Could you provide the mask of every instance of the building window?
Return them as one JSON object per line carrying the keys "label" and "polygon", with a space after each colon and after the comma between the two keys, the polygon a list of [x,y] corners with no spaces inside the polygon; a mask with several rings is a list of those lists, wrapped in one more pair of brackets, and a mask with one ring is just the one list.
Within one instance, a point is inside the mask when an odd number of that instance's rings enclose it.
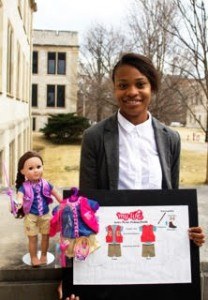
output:
{"label": "building window", "polygon": [[56,53],[52,52],[49,52],[48,55],[48,74],[55,74],[56,70]]}
{"label": "building window", "polygon": [[63,85],[58,85],[57,88],[57,107],[65,107],[65,86]]}
{"label": "building window", "polygon": [[0,151],[0,184],[4,183],[3,182],[3,171],[2,173],[3,169],[3,165],[2,167],[3,163],[3,151]]}
{"label": "building window", "polygon": [[34,116],[32,119],[32,130],[35,131],[36,129],[36,118]]}
{"label": "building window", "polygon": [[1,0],[0,1],[0,92],[2,92],[2,58],[3,60],[2,56],[3,42],[3,10]]}
{"label": "building window", "polygon": [[53,52],[48,52],[48,74],[58,74],[62,75],[66,74],[66,53],[60,53],[62,52],[57,53]]}
{"label": "building window", "polygon": [[21,19],[22,19],[22,0],[18,0],[18,8]]}
{"label": "building window", "polygon": [[33,61],[32,70],[33,74],[38,74],[38,52],[37,51],[33,51]]}
{"label": "building window", "polygon": [[47,107],[55,107],[55,85],[48,85],[47,88]]}
{"label": "building window", "polygon": [[25,83],[24,85],[25,81],[25,75],[26,77],[25,70],[25,57],[23,52],[22,51],[22,55],[21,64],[22,62],[21,70],[22,74],[21,79],[21,100],[24,101],[24,97],[25,93],[24,94],[25,88]]}
{"label": "building window", "polygon": [[63,85],[56,85],[58,86],[52,85],[48,85],[47,88],[47,107],[65,107],[65,86]]}
{"label": "building window", "polygon": [[15,169],[15,143],[13,140],[9,145],[9,181],[11,185],[13,185],[15,181],[16,170]]}
{"label": "building window", "polygon": [[20,45],[18,41],[17,44],[17,56],[16,71],[16,95],[17,99],[20,99],[20,64],[21,66],[20,59]]}
{"label": "building window", "polygon": [[37,107],[38,105],[38,85],[36,84],[32,84],[32,107]]}
{"label": "building window", "polygon": [[66,53],[58,53],[58,74],[65,74],[66,70]]}
{"label": "building window", "polygon": [[12,89],[13,71],[12,65],[13,61],[13,31],[11,26],[9,23],[8,27],[7,36],[7,93],[12,94]]}

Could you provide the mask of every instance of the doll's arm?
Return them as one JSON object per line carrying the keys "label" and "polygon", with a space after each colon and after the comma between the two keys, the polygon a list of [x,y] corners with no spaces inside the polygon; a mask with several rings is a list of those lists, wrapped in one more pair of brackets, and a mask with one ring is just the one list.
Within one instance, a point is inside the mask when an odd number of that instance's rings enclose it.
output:
{"label": "doll's arm", "polygon": [[22,192],[18,191],[17,195],[16,199],[17,197],[17,204],[19,210],[23,205],[23,198],[24,194]]}
{"label": "doll's arm", "polygon": [[56,201],[57,200],[60,204],[62,200],[62,197],[61,196],[55,188],[53,188],[51,192],[51,195],[55,197]]}

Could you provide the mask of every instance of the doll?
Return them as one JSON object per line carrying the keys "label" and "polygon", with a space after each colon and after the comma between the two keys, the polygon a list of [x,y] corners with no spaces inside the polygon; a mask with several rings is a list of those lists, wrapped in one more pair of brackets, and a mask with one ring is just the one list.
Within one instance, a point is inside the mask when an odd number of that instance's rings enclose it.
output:
{"label": "doll", "polygon": [[[49,182],[42,178],[43,172],[43,161],[40,155],[33,151],[28,151],[21,156],[18,162],[18,170],[16,179],[17,201],[18,208],[17,217],[24,217],[24,225],[29,244],[29,251],[32,267],[38,267],[47,264],[47,252],[49,245],[49,233],[50,223],[49,204],[53,202],[51,196],[54,196],[59,203],[61,202],[61,197]],[[37,255],[38,233],[41,233],[41,255],[39,259]]]}

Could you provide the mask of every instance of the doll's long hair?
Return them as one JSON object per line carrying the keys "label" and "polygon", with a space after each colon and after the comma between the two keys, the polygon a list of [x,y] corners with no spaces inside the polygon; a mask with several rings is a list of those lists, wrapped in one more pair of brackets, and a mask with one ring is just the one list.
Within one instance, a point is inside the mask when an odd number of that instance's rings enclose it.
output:
{"label": "doll's long hair", "polygon": [[19,188],[25,180],[25,176],[21,173],[21,171],[24,167],[25,162],[29,159],[35,157],[39,158],[43,165],[43,160],[42,158],[37,152],[33,151],[29,151],[25,153],[19,158],[18,165],[18,169],[15,184],[16,190],[17,192]]}

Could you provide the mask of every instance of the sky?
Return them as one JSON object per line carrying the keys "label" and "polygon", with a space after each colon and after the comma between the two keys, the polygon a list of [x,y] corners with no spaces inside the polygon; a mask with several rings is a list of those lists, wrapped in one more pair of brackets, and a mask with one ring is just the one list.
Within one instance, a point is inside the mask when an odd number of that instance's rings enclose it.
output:
{"label": "sky", "polygon": [[124,21],[127,9],[129,6],[131,0],[72,0],[74,1],[66,0],[36,0],[38,10],[34,13],[33,18],[33,23],[34,29],[66,30],[71,31],[78,31],[80,36],[89,28],[96,22],[104,24],[108,24],[117,27],[119,27]]}

